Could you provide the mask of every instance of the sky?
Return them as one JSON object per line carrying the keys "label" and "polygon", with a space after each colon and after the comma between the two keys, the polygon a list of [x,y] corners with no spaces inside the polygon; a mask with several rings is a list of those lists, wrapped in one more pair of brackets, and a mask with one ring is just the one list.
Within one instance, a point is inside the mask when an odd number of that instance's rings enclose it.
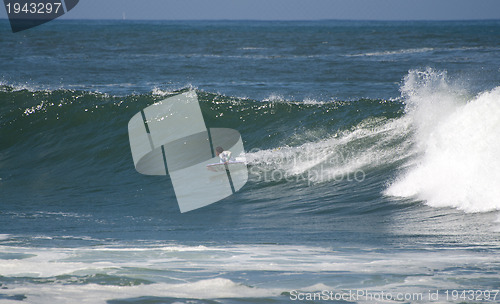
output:
{"label": "sky", "polygon": [[[323,19],[360,20],[459,20],[482,19],[500,19],[500,0],[80,0],[79,4],[61,18],[68,19],[120,19],[125,18],[131,20],[319,20]],[[5,8],[0,10],[0,18],[7,18]]]}

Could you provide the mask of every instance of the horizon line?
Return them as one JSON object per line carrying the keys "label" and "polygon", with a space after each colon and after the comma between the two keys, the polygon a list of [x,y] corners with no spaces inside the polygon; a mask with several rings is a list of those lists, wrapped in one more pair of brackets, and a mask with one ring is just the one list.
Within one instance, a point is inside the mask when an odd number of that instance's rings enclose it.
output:
{"label": "horizon line", "polygon": [[[107,19],[89,18],[58,18],[57,21],[149,21],[186,22],[200,21],[203,22],[240,22],[238,21],[245,22],[326,22],[330,21],[367,22],[467,22],[490,21],[500,21],[500,18],[472,19],[131,19],[111,18]],[[9,17],[0,17],[0,20],[4,20],[9,21]]]}

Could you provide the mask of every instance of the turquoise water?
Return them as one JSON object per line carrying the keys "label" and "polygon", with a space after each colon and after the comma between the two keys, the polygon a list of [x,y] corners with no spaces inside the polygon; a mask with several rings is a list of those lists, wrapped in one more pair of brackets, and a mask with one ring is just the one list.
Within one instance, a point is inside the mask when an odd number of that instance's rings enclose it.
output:
{"label": "turquoise water", "polygon": [[[500,21],[469,22],[205,22],[57,21],[13,35],[7,21],[0,21],[0,301],[36,303],[206,303],[289,303],[299,294],[328,291],[338,294],[360,291],[391,294],[387,302],[430,303],[429,291],[438,291],[439,301],[475,303],[485,301],[485,290],[500,290],[500,215],[500,162],[497,157],[500,152]],[[207,128],[234,128],[241,133],[247,153],[249,181],[238,193],[206,208],[180,214],[169,177],[143,176],[134,170],[126,128],[131,116],[155,102],[191,88],[197,92]],[[373,303],[380,299],[361,296],[331,301]],[[452,297],[453,291],[476,290],[476,298]],[[423,295],[401,300],[397,294]],[[316,297],[311,303],[324,302]]]}

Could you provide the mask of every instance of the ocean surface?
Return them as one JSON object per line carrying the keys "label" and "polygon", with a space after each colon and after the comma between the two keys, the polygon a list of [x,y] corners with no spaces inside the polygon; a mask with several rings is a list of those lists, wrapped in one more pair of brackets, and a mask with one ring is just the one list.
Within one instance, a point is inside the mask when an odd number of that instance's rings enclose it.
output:
{"label": "ocean surface", "polygon": [[[118,21],[55,21],[13,35],[7,20],[0,20],[0,303],[334,303],[500,303],[500,35],[500,21],[436,22],[366,22],[344,21],[293,22],[217,21],[150,22]],[[180,214],[169,176],[143,176],[134,169],[126,126],[133,115],[153,103],[187,90],[197,93],[207,128],[234,128],[241,133],[248,163],[249,181],[238,193],[207,207]]]}

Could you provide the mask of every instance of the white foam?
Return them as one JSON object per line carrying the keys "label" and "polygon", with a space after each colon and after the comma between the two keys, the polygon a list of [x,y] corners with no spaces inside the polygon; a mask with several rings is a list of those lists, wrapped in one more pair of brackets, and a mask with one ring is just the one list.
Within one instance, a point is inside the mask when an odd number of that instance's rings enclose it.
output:
{"label": "white foam", "polygon": [[151,95],[155,96],[159,96],[162,97],[170,95],[175,94],[175,92],[186,88],[189,88],[190,91],[197,90],[197,87],[196,87],[191,84],[186,84],[185,86],[179,87],[173,87],[169,89],[163,89],[156,86],[152,88]]}
{"label": "white foam", "polygon": [[268,48],[260,47],[241,47],[238,49],[245,50],[264,50]]}
{"label": "white foam", "polygon": [[308,105],[322,105],[326,103],[323,101],[319,101],[314,99],[308,98],[306,98],[303,100],[303,104]]}
{"label": "white foam", "polygon": [[[307,246],[276,245],[192,246],[156,244],[147,246],[129,247],[112,246],[73,248],[31,248],[2,246],[0,252],[19,253],[33,255],[20,260],[3,260],[0,264],[0,275],[7,277],[37,278],[37,284],[23,283],[23,279],[6,283],[1,293],[10,296],[22,294],[27,296],[26,303],[73,303],[77,301],[83,303],[103,303],[112,299],[138,298],[146,296],[202,299],[279,297],[283,292],[293,290],[314,291],[344,288],[375,288],[381,290],[400,290],[420,286],[424,289],[443,287],[462,287],[448,282],[449,274],[446,269],[456,266],[480,268],[485,270],[462,274],[460,278],[470,280],[479,276],[483,279],[496,277],[495,273],[488,272],[490,265],[497,262],[489,252],[464,250],[420,250],[381,252],[367,248],[356,251]],[[76,284],[78,277],[87,276],[91,279],[96,274],[117,276],[129,279],[147,279],[155,281],[151,284],[143,284],[131,286],[103,285],[91,283]],[[291,280],[291,273],[301,277],[313,274],[320,278],[333,272],[339,272],[359,278],[359,280],[336,281],[335,286],[331,286],[330,281],[303,281],[299,279]],[[252,281],[252,275],[244,275],[248,272],[275,272],[278,279],[272,285]],[[403,281],[386,280],[382,279],[378,282],[365,282],[366,278],[382,274],[409,276]],[[243,284],[230,276],[241,277],[246,276]],[[63,277],[55,278],[64,275],[71,277],[67,283]]]}
{"label": "white foam", "polygon": [[403,197],[415,197],[425,201],[428,205],[436,207],[453,207],[469,212],[485,212],[500,209],[500,143],[499,139],[500,129],[500,87],[482,93],[466,102],[466,95],[462,89],[449,84],[445,73],[440,73],[429,69],[423,72],[411,71],[402,89],[407,103],[407,116],[411,118],[416,130],[415,140],[421,156],[416,164],[399,177],[385,192],[389,195]]}
{"label": "white foam", "polygon": [[40,85],[36,85],[27,83],[18,83],[14,84],[2,81],[0,81],[0,86],[8,86],[12,88],[14,92],[19,91],[21,91],[26,90],[32,92],[44,90],[47,91],[50,89],[47,87],[43,87]]}
{"label": "white foam", "polygon": [[[2,261],[0,265],[0,275],[8,277],[26,277],[47,278],[65,275],[85,275],[97,273],[115,274],[118,269],[136,268],[151,269],[158,271],[166,271],[175,270],[181,272],[187,271],[202,274],[208,272],[217,273],[261,270],[266,271],[301,272],[344,271],[356,271],[360,270],[379,271],[388,267],[392,262],[391,272],[398,273],[407,271],[396,267],[399,262],[394,262],[399,257],[383,257],[376,253],[364,253],[360,256],[355,256],[350,253],[335,251],[328,248],[284,245],[244,245],[220,247],[216,246],[207,247],[171,245],[173,246],[122,247],[50,248],[28,248],[1,246],[0,251],[18,254],[31,255],[23,259],[15,259]],[[400,263],[406,263],[406,258],[402,258]]]}
{"label": "white foam", "polygon": [[5,291],[9,293],[23,294],[28,297],[24,302],[31,303],[76,303],[106,303],[111,300],[145,297],[158,297],[198,299],[235,298],[253,298],[278,296],[281,291],[276,289],[262,288],[255,288],[236,283],[230,280],[222,278],[210,279],[187,283],[177,284],[158,283],[154,284],[130,286],[116,286],[92,284],[79,285],[61,284],[39,285],[29,284]]}
{"label": "white foam", "polygon": [[286,102],[286,99],[281,95],[274,93],[273,92],[270,96],[262,100],[265,102]]}
{"label": "white foam", "polygon": [[429,52],[434,50],[434,48],[431,48],[425,47],[423,48],[419,48],[403,49],[388,51],[373,52],[356,54],[352,55],[348,55],[351,57],[358,57],[365,56],[369,57],[374,56],[387,56],[394,55],[409,54],[420,53]]}
{"label": "white foam", "polygon": [[[410,148],[411,142],[405,141],[405,137],[409,132],[410,120],[404,117],[397,119],[387,120],[370,118],[360,123],[353,129],[340,132],[328,138],[302,144],[298,146],[285,146],[273,149],[251,151],[245,155],[248,163],[261,170],[283,170],[283,177],[302,175],[311,182],[326,182],[350,177],[359,181],[364,177],[364,169],[376,167],[380,165],[395,162],[413,153]],[[258,173],[255,168],[250,171],[262,177],[267,175]],[[275,177],[280,175],[275,173]]]}
{"label": "white foam", "polygon": [[[326,101],[314,99],[314,98],[307,97],[305,98],[301,101],[294,101],[284,97],[283,95],[275,93],[272,93],[267,97],[262,100],[264,102],[277,103],[281,103],[293,105],[315,105],[320,106],[330,102],[335,102],[335,99],[331,99]],[[245,99],[248,97],[242,97],[239,99]]]}
{"label": "white foam", "polygon": [[497,51],[500,49],[497,47],[486,47],[480,46],[482,47],[475,47],[439,48],[424,47],[420,48],[412,48],[406,49],[390,50],[374,52],[360,53],[356,54],[346,55],[348,57],[376,57],[398,55],[412,54],[425,53],[434,51],[443,52],[470,51],[478,50]]}
{"label": "white foam", "polygon": [[151,93],[153,95],[160,96],[164,97],[163,96],[171,95],[173,92],[168,90],[164,90],[157,87],[154,87]]}

